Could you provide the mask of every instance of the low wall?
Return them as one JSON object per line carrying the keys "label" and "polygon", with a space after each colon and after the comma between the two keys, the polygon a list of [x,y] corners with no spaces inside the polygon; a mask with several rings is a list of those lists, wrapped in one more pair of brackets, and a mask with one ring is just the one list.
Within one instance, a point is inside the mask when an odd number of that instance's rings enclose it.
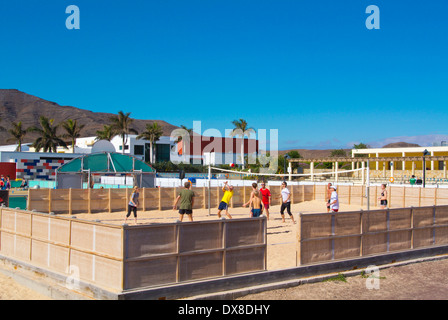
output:
{"label": "low wall", "polygon": [[298,220],[298,230],[297,261],[298,265],[304,265],[312,263],[319,263],[334,260],[354,258],[397,251],[444,245],[448,244],[448,206],[432,206],[430,207],[419,207],[351,212],[344,213],[306,214],[300,214]]}
{"label": "low wall", "polygon": [[120,226],[26,211],[0,208],[0,254],[5,257],[24,262],[29,265],[114,292],[118,292],[145,287],[178,283],[183,282],[266,270],[266,221],[265,217],[257,218],[152,225]]}

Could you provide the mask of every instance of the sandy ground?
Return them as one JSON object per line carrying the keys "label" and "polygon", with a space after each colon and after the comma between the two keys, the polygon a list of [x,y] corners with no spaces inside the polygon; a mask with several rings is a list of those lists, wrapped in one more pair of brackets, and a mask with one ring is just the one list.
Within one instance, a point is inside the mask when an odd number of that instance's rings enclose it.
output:
{"label": "sandy ground", "polygon": [[[380,273],[387,278],[381,280],[382,286],[380,290],[365,290],[366,279],[359,276],[347,278],[347,282],[328,282],[302,285],[296,288],[277,290],[246,297],[246,299],[273,299],[277,300],[300,299],[408,299],[419,297],[425,297],[437,293],[437,297],[448,297],[447,277],[442,277],[448,273],[448,260],[437,262],[421,263],[410,266],[388,269]],[[268,249],[268,271],[296,266],[296,226],[286,213],[284,223],[279,213],[280,206],[276,205],[271,207],[268,223],[267,235]],[[12,279],[0,273],[0,300],[38,300],[47,298],[17,283]],[[179,216],[176,210],[163,211],[138,212],[137,224],[160,223],[167,223],[176,222]],[[111,213],[76,214],[77,219],[98,220],[105,223],[120,224],[124,222],[125,212],[115,212]],[[299,213],[326,212],[326,206],[322,201],[315,200],[292,205],[292,211],[295,217]],[[192,217],[196,221],[217,219],[216,209],[212,209],[210,216],[208,209],[195,209]],[[401,290],[398,294],[397,289],[411,287],[426,290],[425,283],[433,282],[429,275],[434,277],[435,283],[440,287],[429,289],[418,295],[412,295],[410,290]],[[229,210],[234,219],[249,217],[249,208],[237,207]],[[358,205],[343,205],[340,211],[355,211],[362,208]],[[127,222],[130,226],[135,224],[132,215]],[[185,215],[183,222],[188,224],[188,219]]]}

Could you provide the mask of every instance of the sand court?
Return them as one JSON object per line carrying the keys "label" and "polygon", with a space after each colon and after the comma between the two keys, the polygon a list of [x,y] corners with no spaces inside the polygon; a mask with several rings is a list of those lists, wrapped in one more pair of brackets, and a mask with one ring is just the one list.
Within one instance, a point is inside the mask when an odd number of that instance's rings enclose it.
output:
{"label": "sand court", "polygon": [[[267,270],[274,270],[292,267],[296,267],[297,224],[294,224],[285,212],[285,221],[283,224],[280,213],[280,205],[274,205],[270,207],[270,215],[267,224]],[[157,210],[153,211],[138,211],[137,225],[176,223],[179,218],[178,210]],[[125,210],[118,212],[105,212],[86,214],[60,214],[57,216],[66,217],[74,217],[81,220],[99,221],[107,224],[122,225],[126,214]],[[291,212],[296,218],[299,213],[305,214],[310,213],[321,213],[326,212],[326,206],[324,201],[320,200],[312,200],[291,205]],[[212,208],[209,215],[209,209],[193,209],[193,216],[194,221],[198,221],[219,220],[217,216],[217,208]],[[233,219],[250,218],[250,208],[240,206],[228,209]],[[343,204],[340,211],[357,211],[361,209],[366,210],[366,206]],[[126,223],[131,227],[135,225],[132,214]],[[189,223],[188,219],[185,215],[182,223],[186,224]]]}

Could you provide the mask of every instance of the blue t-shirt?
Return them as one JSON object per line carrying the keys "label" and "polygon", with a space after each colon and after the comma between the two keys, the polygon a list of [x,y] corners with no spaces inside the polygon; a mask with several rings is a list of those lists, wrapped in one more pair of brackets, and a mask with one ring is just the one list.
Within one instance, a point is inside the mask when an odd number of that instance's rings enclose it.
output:
{"label": "blue t-shirt", "polygon": [[131,201],[129,203],[130,206],[137,206],[133,204],[132,205],[132,201],[136,204],[138,203],[139,193],[132,193],[131,196]]}

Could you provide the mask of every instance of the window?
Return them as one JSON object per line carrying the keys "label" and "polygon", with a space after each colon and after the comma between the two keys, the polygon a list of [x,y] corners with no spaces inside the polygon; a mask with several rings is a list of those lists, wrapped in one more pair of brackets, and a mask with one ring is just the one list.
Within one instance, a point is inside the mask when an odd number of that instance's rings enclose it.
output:
{"label": "window", "polygon": [[135,145],[134,148],[134,155],[144,155],[144,146],[142,145]]}

